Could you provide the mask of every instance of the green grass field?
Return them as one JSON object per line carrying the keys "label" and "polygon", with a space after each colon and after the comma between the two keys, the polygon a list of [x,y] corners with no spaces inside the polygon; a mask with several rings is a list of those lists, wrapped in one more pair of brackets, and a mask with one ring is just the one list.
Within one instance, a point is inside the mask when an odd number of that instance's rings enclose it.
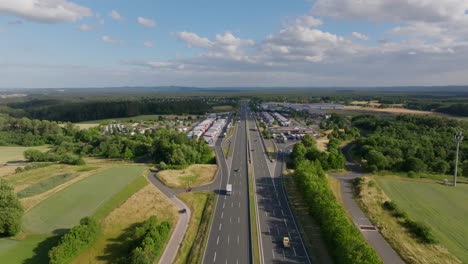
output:
{"label": "green grass field", "polygon": [[25,160],[23,154],[24,151],[28,149],[37,149],[41,151],[45,151],[49,149],[49,147],[47,146],[31,147],[17,147],[13,146],[11,147],[1,146],[0,149],[0,164],[2,164],[13,161],[20,161]]}
{"label": "green grass field", "polygon": [[86,178],[76,183],[53,195],[26,213],[23,218],[23,228],[26,233],[51,234],[62,229],[70,228],[78,223],[81,218],[85,216],[91,215],[104,203],[110,199],[128,184],[140,176],[147,167],[141,166],[119,166],[102,171]]}
{"label": "green grass field", "polygon": [[468,227],[467,223],[468,215],[468,207],[466,202],[468,201],[468,185],[463,184],[459,184],[456,188],[439,184],[435,182],[423,181],[414,181],[393,177],[376,177],[379,184],[387,195],[399,205],[412,219],[425,223],[431,227],[435,235],[442,245],[446,247],[451,253],[461,259],[464,263],[468,263]]}

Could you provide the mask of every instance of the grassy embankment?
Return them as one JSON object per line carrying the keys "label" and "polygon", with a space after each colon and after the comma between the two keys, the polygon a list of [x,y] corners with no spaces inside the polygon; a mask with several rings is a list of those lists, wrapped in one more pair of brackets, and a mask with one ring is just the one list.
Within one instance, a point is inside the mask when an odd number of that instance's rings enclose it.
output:
{"label": "grassy embankment", "polygon": [[[460,185],[456,188],[442,185],[432,180],[424,179],[410,179],[392,176],[372,176],[366,178],[366,183],[361,185],[362,190],[359,202],[361,206],[386,239],[407,263],[468,263],[468,229],[466,225],[466,218],[468,214],[468,209],[465,202],[468,198],[468,185]],[[387,211],[382,208],[382,202],[392,199],[410,218],[429,226],[436,238],[440,241],[438,245],[423,244],[419,242],[399,223],[399,219],[394,217]]]}
{"label": "grassy embankment", "polygon": [[208,192],[199,192],[195,193],[183,193],[176,196],[190,207],[192,213],[189,225],[181,246],[174,262],[175,264],[192,263],[201,263],[208,238],[209,230],[215,208],[215,194]]}
{"label": "grassy embankment", "polygon": [[209,183],[213,181],[215,177],[217,169],[217,165],[209,164],[194,164],[184,169],[178,170],[165,170],[156,174],[157,178],[167,186],[173,188],[187,188],[188,186],[195,187],[204,185]]}
{"label": "grassy embankment", "polygon": [[158,221],[170,221],[174,226],[178,217],[177,210],[170,200],[166,197],[158,190],[154,186],[150,185],[144,177],[140,177],[132,191],[133,195],[130,192],[123,196],[132,195],[118,207],[114,206],[109,208],[116,208],[113,210],[108,210],[96,214],[103,219],[101,225],[101,233],[98,239],[91,248],[84,251],[70,263],[113,263],[120,258],[126,257],[132,248],[133,241],[128,239],[134,227],[148,218],[153,215],[157,216]]}
{"label": "grassy embankment", "polygon": [[[142,183],[146,184],[146,180],[140,176],[147,167],[139,166],[120,166],[98,172],[79,181],[53,194],[25,213],[23,220],[23,233],[11,239],[7,238],[0,239],[0,258],[3,263],[47,263],[47,252],[57,241],[57,235],[62,233],[69,228],[77,224],[83,216],[93,215],[99,220],[124,201],[137,190],[143,187]],[[15,179],[17,184],[30,180],[19,174]],[[39,176],[31,175],[33,179],[40,179],[42,175],[38,172]]]}

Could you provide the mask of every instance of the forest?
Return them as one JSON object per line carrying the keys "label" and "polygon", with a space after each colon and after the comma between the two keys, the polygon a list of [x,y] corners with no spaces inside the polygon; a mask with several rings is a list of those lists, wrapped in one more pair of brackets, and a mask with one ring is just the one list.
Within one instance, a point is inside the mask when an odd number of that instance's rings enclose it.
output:
{"label": "forest", "polygon": [[[365,115],[352,118],[352,125],[360,129],[367,137],[362,137],[357,140],[355,152],[363,161],[363,165],[370,171],[385,170],[407,172],[428,172],[442,174],[453,174],[455,151],[455,146],[454,133],[460,131],[466,134],[468,131],[468,123],[451,119],[423,116],[401,115],[395,118],[382,118],[370,115]],[[468,143],[465,141],[460,144],[460,161],[468,160]],[[461,168],[458,174],[467,174],[468,171],[463,172]]]}

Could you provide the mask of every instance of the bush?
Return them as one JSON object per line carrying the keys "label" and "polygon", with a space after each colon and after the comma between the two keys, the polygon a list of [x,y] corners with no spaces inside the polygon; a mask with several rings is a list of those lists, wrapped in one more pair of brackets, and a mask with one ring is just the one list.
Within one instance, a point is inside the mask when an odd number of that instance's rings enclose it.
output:
{"label": "bush", "polygon": [[432,233],[431,228],[426,225],[422,223],[411,220],[407,218],[404,222],[403,225],[415,236],[423,243],[434,244],[438,243],[437,239],[436,239]]}
{"label": "bush", "polygon": [[142,225],[138,227],[136,227],[133,233],[133,238],[136,242],[135,248],[131,251],[129,259],[126,263],[135,264],[149,264],[153,263],[156,258],[161,254],[165,244],[169,237],[171,229],[171,223],[164,221],[158,224],[156,216],[152,216],[145,221],[144,221]]}
{"label": "bush", "polygon": [[397,208],[397,206],[395,202],[391,201],[385,201],[382,205],[382,206],[385,210],[392,211],[396,210]]}
{"label": "bush", "polygon": [[0,235],[4,235],[11,236],[16,235],[21,229],[21,220],[23,213],[23,209],[15,193],[14,194],[14,189],[5,179],[0,179]]}
{"label": "bush", "polygon": [[97,238],[99,231],[99,225],[97,221],[89,217],[85,217],[80,220],[80,224],[74,227],[60,239],[59,244],[51,249],[48,254],[50,262],[50,264],[63,264],[67,263],[80,253],[84,249],[90,246]]}
{"label": "bush", "polygon": [[53,163],[39,163],[37,164],[31,164],[24,167],[19,167],[15,169],[15,173],[20,173],[31,170],[39,168],[47,167],[48,166],[53,165]]}

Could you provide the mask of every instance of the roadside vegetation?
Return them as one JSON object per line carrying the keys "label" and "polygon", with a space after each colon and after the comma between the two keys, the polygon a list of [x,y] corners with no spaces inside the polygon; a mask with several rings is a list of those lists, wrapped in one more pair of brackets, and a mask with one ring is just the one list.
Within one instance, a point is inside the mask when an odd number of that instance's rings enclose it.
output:
{"label": "roadside vegetation", "polygon": [[182,188],[202,186],[211,182],[214,180],[217,170],[217,165],[211,164],[193,164],[184,169],[176,170],[167,170],[161,171],[156,174],[156,177],[167,186],[173,188]]}
{"label": "roadside vegetation", "polygon": [[349,220],[344,210],[339,204],[333,194],[322,166],[322,162],[330,167],[337,166],[344,166],[344,157],[342,162],[338,163],[336,159],[318,159],[323,155],[315,146],[315,141],[310,137],[304,137],[301,143],[296,144],[291,155],[292,160],[289,165],[294,171],[294,179],[310,214],[319,225],[329,251],[331,255],[336,263],[382,263],[374,249],[369,246],[362,236],[359,230]]}
{"label": "roadside vegetation", "polygon": [[206,245],[215,207],[216,198],[214,193],[206,192],[198,192],[194,193],[182,193],[176,196],[190,207],[192,213],[188,229],[176,257],[174,264],[195,263],[201,263]]}

